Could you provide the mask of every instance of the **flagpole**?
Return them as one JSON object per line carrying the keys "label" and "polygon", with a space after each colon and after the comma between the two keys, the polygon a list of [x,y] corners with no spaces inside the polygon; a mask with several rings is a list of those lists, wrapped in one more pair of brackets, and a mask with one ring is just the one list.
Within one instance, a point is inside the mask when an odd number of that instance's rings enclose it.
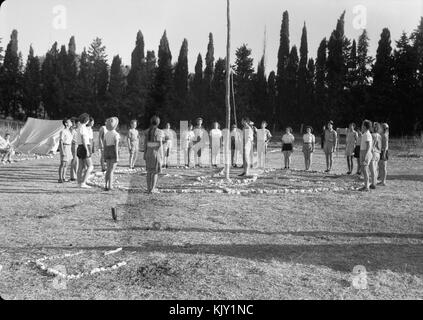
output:
{"label": "flagpole", "polygon": [[226,138],[226,146],[225,151],[226,155],[225,164],[225,177],[228,181],[230,178],[230,158],[231,154],[230,149],[230,125],[231,119],[230,96],[230,79],[231,75],[230,64],[230,52],[231,32],[230,9],[230,0],[227,0],[227,43],[226,66],[226,123],[226,127],[228,131]]}

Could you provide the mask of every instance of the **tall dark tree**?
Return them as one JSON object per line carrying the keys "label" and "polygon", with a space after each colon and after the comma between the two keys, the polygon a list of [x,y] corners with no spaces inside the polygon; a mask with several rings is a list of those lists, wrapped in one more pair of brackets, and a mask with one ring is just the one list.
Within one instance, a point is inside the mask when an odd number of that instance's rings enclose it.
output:
{"label": "tall dark tree", "polygon": [[278,52],[277,75],[277,85],[278,105],[277,116],[279,123],[282,119],[282,117],[284,106],[284,102],[286,101],[287,87],[287,79],[286,70],[288,62],[290,51],[289,26],[289,15],[287,10],[283,14],[281,29],[280,34],[280,44]]}
{"label": "tall dark tree", "polygon": [[384,28],[381,35],[378,45],[375,63],[372,70],[373,76],[372,99],[373,108],[367,108],[369,117],[381,120],[391,120],[395,115],[394,107],[392,98],[393,83],[391,35],[389,29]]}
{"label": "tall dark tree", "polygon": [[307,95],[307,70],[308,58],[308,54],[307,31],[305,22],[302,31],[300,50],[300,57],[298,71],[298,110],[299,114],[307,114],[306,111],[308,109],[307,102],[309,98]]}
{"label": "tall dark tree", "polygon": [[34,56],[34,52],[32,46],[30,46],[29,54],[27,60],[26,66],[23,78],[23,104],[26,115],[32,117],[38,117],[40,113],[41,95],[41,74],[39,58]]}
{"label": "tall dark tree", "polygon": [[346,60],[345,51],[346,51],[344,30],[345,18],[345,10],[338,20],[336,28],[332,33],[328,43],[327,72],[328,95],[327,114],[334,120],[340,120],[340,116],[345,105],[344,96],[344,87],[346,76]]}
{"label": "tall dark tree", "polygon": [[325,37],[321,42],[318,49],[316,63],[315,67],[316,71],[316,97],[316,109],[314,114],[315,118],[321,121],[328,118],[327,105],[327,41]]}
{"label": "tall dark tree", "polygon": [[264,120],[270,114],[272,110],[269,109],[268,96],[267,80],[265,72],[265,56],[263,55],[258,64],[257,68],[257,72],[254,76],[254,81],[253,86],[254,84],[253,99],[253,106],[255,110],[254,116],[259,117]]}
{"label": "tall dark tree", "polygon": [[304,112],[303,112],[305,123],[308,123],[313,126],[317,126],[316,120],[314,116],[316,106],[315,103],[315,66],[314,59],[310,58],[307,63],[306,78],[306,83],[305,98],[306,96],[305,104],[306,108]]}
{"label": "tall dark tree", "polygon": [[283,114],[282,124],[285,126],[289,125],[293,126],[293,123],[297,123],[300,121],[301,115],[298,111],[298,98],[297,94],[298,86],[298,74],[299,60],[297,48],[296,46],[293,46],[288,59],[288,63],[286,71],[287,75],[287,84],[286,107]]}
{"label": "tall dark tree", "polygon": [[417,54],[410,42],[409,38],[405,32],[403,32],[400,39],[396,43],[396,48],[393,55],[393,64],[394,86],[394,96],[396,101],[395,114],[395,118],[394,123],[397,130],[403,134],[411,133],[411,132],[415,133],[419,124],[418,113],[418,109],[422,107],[421,104],[418,108],[415,104],[416,90],[418,85],[417,74]]}
{"label": "tall dark tree", "polygon": [[204,81],[204,85],[206,90],[206,94],[210,93],[212,78],[213,80],[214,68],[214,59],[215,61],[214,54],[214,48],[213,35],[211,32],[209,35],[209,40],[206,57],[205,60]]}
{"label": "tall dark tree", "polygon": [[106,103],[106,95],[108,83],[109,75],[107,59],[106,49],[103,44],[101,39],[97,37],[93,41],[90,46],[88,50],[88,61],[91,65],[92,70],[93,74],[93,92],[94,104],[92,110],[89,112],[96,118],[105,119],[105,115],[103,110]]}
{"label": "tall dark tree", "polygon": [[189,74],[188,65],[188,43],[187,39],[184,39],[180,51],[177,64],[175,68],[174,81],[175,91],[178,102],[179,108],[185,107],[187,102],[188,88],[188,78]]}
{"label": "tall dark tree", "polygon": [[246,44],[244,44],[236,50],[235,71],[234,82],[235,90],[235,94],[237,106],[238,115],[242,117],[244,115],[249,115],[251,116],[254,112],[252,97],[252,82],[254,71],[253,63],[253,59],[251,56],[252,50],[248,48]]}
{"label": "tall dark tree", "polygon": [[274,132],[277,128],[278,123],[277,116],[277,78],[276,74],[273,70],[269,75],[268,80],[268,91],[269,109],[272,111],[268,114],[271,115],[271,124]]}
{"label": "tall dark tree", "polygon": [[14,117],[17,116],[21,107],[22,99],[22,90],[21,84],[22,74],[20,66],[20,60],[18,50],[18,34],[17,30],[13,30],[11,34],[10,39],[5,52],[3,64],[0,71],[0,85],[2,94],[1,98],[0,112],[3,112],[5,117],[10,116]]}
{"label": "tall dark tree", "polygon": [[368,55],[369,40],[366,29],[365,31],[364,29],[358,40],[357,51],[357,84],[362,86],[366,86],[370,84],[371,70],[371,65],[373,62],[373,58]]}
{"label": "tall dark tree", "polygon": [[108,103],[105,116],[107,117],[114,116],[118,116],[122,122],[127,123],[132,119],[128,116],[132,110],[128,110],[127,105],[125,104],[123,99],[125,94],[126,85],[125,80],[125,76],[123,72],[122,60],[117,54],[113,59],[110,70],[110,77],[108,89]]}
{"label": "tall dark tree", "polygon": [[417,109],[416,112],[419,121],[418,121],[416,130],[423,131],[423,108],[420,107],[423,105],[423,17],[421,17],[420,23],[416,29],[412,32],[411,37],[414,50],[415,50],[417,67],[417,84],[415,101],[415,105]]}
{"label": "tall dark tree", "polygon": [[212,121],[217,121],[221,123],[224,121],[225,109],[225,92],[226,64],[226,59],[219,58],[215,65],[215,69],[214,76],[212,82],[212,99],[213,105],[210,111],[212,115],[213,113]]}
{"label": "tall dark tree", "polygon": [[203,95],[203,60],[201,55],[200,53],[197,57],[197,61],[195,65],[195,73],[193,77],[191,85],[191,89],[193,97],[193,113],[199,116],[203,114],[204,110],[203,104],[204,100]]}
{"label": "tall dark tree", "polygon": [[150,115],[155,114],[160,114],[164,120],[172,122],[176,116],[172,109],[173,91],[172,59],[172,57],[166,32],[165,31],[160,41],[158,53],[158,66],[156,71],[155,82],[153,90],[154,109],[148,112]]}

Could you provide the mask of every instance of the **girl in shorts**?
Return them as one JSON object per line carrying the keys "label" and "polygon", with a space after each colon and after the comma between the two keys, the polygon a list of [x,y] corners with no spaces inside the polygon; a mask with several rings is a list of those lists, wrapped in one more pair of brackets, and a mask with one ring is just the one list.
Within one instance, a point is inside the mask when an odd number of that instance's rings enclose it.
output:
{"label": "girl in shorts", "polygon": [[130,124],[131,127],[128,133],[128,137],[127,139],[130,157],[129,155],[129,165],[130,169],[134,169],[136,163],[139,150],[139,137],[140,137],[139,133],[137,129],[138,124],[137,120],[132,120]]}
{"label": "girl in shorts", "polygon": [[284,156],[284,165],[285,165],[284,169],[290,169],[291,160],[291,156],[293,152],[293,146],[295,139],[293,135],[292,134],[292,129],[291,127],[287,127],[285,131],[285,133],[282,137],[282,152]]}
{"label": "girl in shorts", "polygon": [[92,158],[91,159],[92,154],[89,145],[90,143],[89,138],[90,136],[88,131],[87,126],[90,120],[90,116],[84,112],[79,118],[80,125],[76,133],[76,144],[78,145],[77,149],[78,165],[77,177],[77,181],[80,187],[86,189],[90,189],[91,187],[87,185],[87,182],[93,169]]}
{"label": "girl in shorts", "polygon": [[386,122],[381,125],[381,155],[379,163],[379,173],[381,180],[382,181],[378,184],[381,186],[386,186],[387,172],[387,163],[389,159],[388,151],[389,149],[389,126]]}
{"label": "girl in shorts", "polygon": [[303,151],[305,162],[305,169],[306,171],[310,170],[310,169],[312,162],[312,156],[314,152],[315,146],[315,137],[312,132],[313,132],[312,126],[308,126],[305,128],[306,132],[303,136]]}
{"label": "girl in shorts", "polygon": [[[355,131],[356,126],[355,123],[351,123],[348,130],[346,140],[346,149],[345,153],[347,160],[348,171],[347,174],[350,175],[352,174],[354,168],[354,164],[353,159],[355,155],[358,141],[358,134],[356,130]],[[359,153],[359,145],[358,147],[358,155]]]}
{"label": "girl in shorts", "polygon": [[104,156],[107,166],[105,178],[105,191],[113,190],[113,178],[116,167],[119,160],[119,146],[120,136],[116,129],[118,125],[119,121],[117,117],[113,117],[107,120],[106,125],[107,132],[104,136]]}
{"label": "girl in shorts", "polygon": [[66,172],[68,163],[72,160],[73,156],[72,155],[72,149],[71,151],[72,145],[73,135],[71,131],[72,123],[70,119],[63,120],[64,129],[60,133],[59,147],[60,153],[59,179],[58,181],[59,183],[70,182],[66,178]]}

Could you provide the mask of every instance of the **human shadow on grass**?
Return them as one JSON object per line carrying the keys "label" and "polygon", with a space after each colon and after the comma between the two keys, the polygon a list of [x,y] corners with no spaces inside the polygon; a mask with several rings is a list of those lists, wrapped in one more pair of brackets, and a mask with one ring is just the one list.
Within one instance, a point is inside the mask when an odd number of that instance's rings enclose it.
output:
{"label": "human shadow on grass", "polygon": [[[369,271],[374,272],[381,270],[389,270],[397,272],[423,275],[423,260],[422,245],[400,244],[352,244],[309,245],[255,244],[207,244],[165,245],[156,241],[139,246],[128,246],[122,247],[125,252],[149,253],[156,252],[171,254],[213,255],[245,259],[266,262],[281,262],[293,264],[324,266],[340,272],[351,272],[355,266],[362,265]],[[116,249],[117,244],[113,246],[74,246],[71,250],[97,250],[106,251]],[[54,247],[42,246],[46,250],[69,250],[69,247]]]}
{"label": "human shadow on grass", "polygon": [[419,182],[423,182],[423,175],[389,175],[388,178],[388,180],[408,181]]}
{"label": "human shadow on grass", "polygon": [[407,234],[405,233],[367,232],[341,232],[319,231],[264,231],[244,229],[223,229],[201,228],[176,228],[166,227],[157,231],[152,227],[130,227],[128,228],[111,228],[93,229],[96,231],[111,231],[115,232],[136,231],[145,231],[168,232],[206,233],[224,233],[237,234],[260,235],[274,236],[277,235],[288,235],[302,237],[314,237],[318,238],[339,237],[364,238],[383,238],[406,239],[423,239],[423,234],[419,233],[411,233]]}

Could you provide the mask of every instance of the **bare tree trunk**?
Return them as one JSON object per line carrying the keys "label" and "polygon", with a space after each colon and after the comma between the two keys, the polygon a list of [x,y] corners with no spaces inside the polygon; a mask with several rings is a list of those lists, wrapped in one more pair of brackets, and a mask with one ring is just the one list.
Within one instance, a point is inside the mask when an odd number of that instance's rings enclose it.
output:
{"label": "bare tree trunk", "polygon": [[228,181],[230,178],[230,167],[231,163],[230,156],[231,158],[230,141],[230,122],[231,117],[230,102],[230,78],[231,74],[230,67],[230,52],[231,32],[230,9],[230,0],[227,0],[227,44],[226,67],[226,126],[228,133],[226,136],[226,147],[225,154],[226,152],[225,169],[225,177]]}

